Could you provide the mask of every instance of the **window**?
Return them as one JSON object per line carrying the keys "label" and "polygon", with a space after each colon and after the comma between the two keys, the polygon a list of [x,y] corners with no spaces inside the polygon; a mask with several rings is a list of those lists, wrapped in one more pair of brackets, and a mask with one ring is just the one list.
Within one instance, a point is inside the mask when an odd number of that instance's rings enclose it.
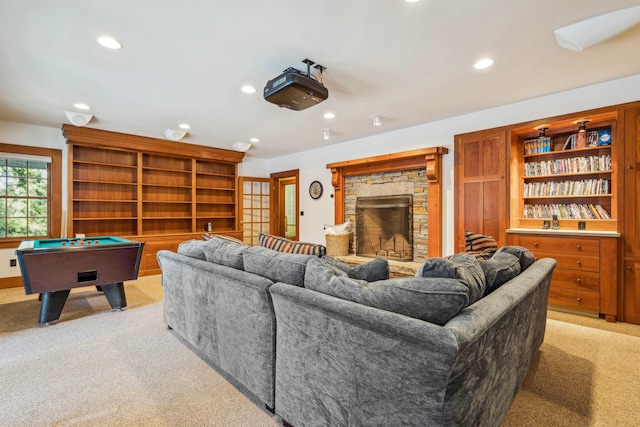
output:
{"label": "window", "polygon": [[51,158],[17,158],[7,153],[0,153],[0,238],[15,237],[48,237],[49,231],[50,181],[49,177]]}
{"label": "window", "polygon": [[0,144],[0,247],[10,247],[22,240],[40,238],[60,237],[62,226],[61,151],[34,147]]}

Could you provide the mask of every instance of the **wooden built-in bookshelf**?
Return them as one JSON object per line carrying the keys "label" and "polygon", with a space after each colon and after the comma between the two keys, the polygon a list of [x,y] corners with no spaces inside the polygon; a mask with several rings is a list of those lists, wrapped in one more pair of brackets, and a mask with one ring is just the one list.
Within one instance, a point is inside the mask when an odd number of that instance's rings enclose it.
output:
{"label": "wooden built-in bookshelf", "polygon": [[69,201],[67,235],[103,236],[114,235],[147,242],[140,271],[142,275],[158,273],[159,269],[154,254],[161,249],[175,249],[181,241],[200,237],[206,225],[211,224],[213,232],[242,239],[237,210],[237,164],[242,161],[245,153],[190,144],[64,125],[63,132],[69,145]]}
{"label": "wooden built-in bookshelf", "polygon": [[[554,214],[558,217],[558,228],[576,230],[579,222],[584,222],[585,230],[618,231],[618,222],[617,147],[617,113],[613,112],[599,114],[511,130],[512,145],[511,168],[511,203],[510,228],[542,228],[544,221],[551,221]],[[577,131],[579,121],[587,121],[587,134],[607,134],[611,138],[604,144],[596,139],[588,142],[588,146],[577,148],[567,144]],[[546,151],[526,149],[535,139],[547,139]],[[542,127],[545,137],[538,136]]]}

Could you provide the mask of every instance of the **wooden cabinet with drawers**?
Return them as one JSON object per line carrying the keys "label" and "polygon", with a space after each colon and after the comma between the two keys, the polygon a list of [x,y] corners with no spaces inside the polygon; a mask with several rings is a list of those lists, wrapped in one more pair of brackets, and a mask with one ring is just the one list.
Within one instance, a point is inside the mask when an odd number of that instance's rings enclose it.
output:
{"label": "wooden cabinet with drawers", "polygon": [[533,251],[537,259],[544,258],[554,258],[558,263],[553,275],[549,296],[549,305],[587,311],[597,313],[608,321],[617,321],[617,266],[619,237],[618,233],[598,232],[583,233],[553,230],[543,232],[523,229],[519,230],[513,229],[508,232],[508,244],[525,247]]}

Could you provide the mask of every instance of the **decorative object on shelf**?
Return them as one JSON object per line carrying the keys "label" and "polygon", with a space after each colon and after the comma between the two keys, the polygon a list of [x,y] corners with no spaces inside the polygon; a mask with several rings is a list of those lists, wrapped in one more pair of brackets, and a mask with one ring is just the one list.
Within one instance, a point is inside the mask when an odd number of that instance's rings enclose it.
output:
{"label": "decorative object on shelf", "polygon": [[90,122],[94,115],[83,113],[66,110],[65,113],[70,122],[74,125],[80,127],[84,126]]}
{"label": "decorative object on shelf", "polygon": [[576,139],[575,148],[586,148],[587,146],[587,138],[586,125],[589,121],[588,120],[584,121],[580,121],[576,123],[580,126],[576,135]]}
{"label": "decorative object on shelf", "polygon": [[312,199],[318,199],[322,196],[323,188],[322,184],[318,181],[313,181],[310,185],[309,189],[309,193]]}
{"label": "decorative object on shelf", "polygon": [[604,129],[599,131],[598,132],[598,144],[596,145],[603,146],[611,145],[611,130],[609,129]]}

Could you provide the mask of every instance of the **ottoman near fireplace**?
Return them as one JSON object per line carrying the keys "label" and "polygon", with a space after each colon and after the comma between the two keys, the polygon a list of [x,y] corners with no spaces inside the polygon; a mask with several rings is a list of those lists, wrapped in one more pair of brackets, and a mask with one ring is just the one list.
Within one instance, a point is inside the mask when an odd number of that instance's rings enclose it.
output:
{"label": "ottoman near fireplace", "polygon": [[356,239],[355,246],[357,255],[365,257],[384,258],[402,261],[413,261],[413,229],[412,212],[413,198],[411,194],[403,194],[405,195],[361,197],[356,198]]}

